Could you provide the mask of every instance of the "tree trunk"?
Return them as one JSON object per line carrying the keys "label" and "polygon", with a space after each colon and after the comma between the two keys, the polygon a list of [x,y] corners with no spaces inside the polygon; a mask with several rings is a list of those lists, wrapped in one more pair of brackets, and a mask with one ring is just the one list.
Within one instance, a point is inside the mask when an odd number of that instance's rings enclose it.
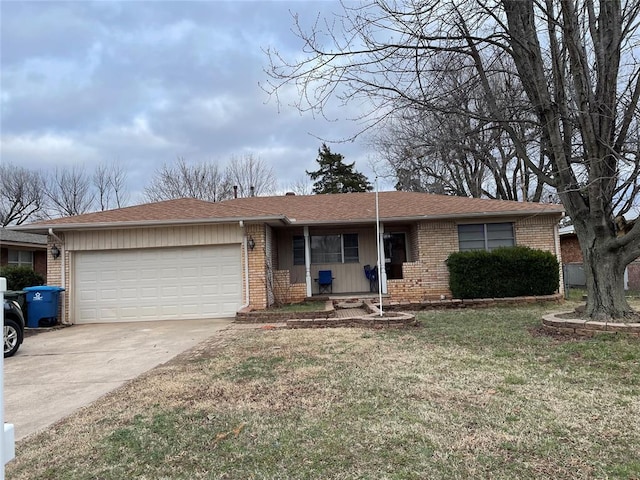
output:
{"label": "tree trunk", "polygon": [[632,318],[634,314],[625,297],[624,290],[624,273],[626,266],[622,261],[620,255],[615,251],[608,250],[604,245],[600,245],[595,241],[593,246],[589,248],[583,248],[583,264],[587,287],[587,293],[586,316],[595,321],[622,321],[626,318]]}

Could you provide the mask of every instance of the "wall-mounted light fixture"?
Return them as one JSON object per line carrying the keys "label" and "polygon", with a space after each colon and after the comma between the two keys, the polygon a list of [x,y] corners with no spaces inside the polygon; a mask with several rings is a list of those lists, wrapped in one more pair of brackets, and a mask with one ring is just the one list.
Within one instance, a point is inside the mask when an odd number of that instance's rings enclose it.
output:
{"label": "wall-mounted light fixture", "polygon": [[252,250],[255,248],[255,242],[252,236],[249,236],[248,241],[247,241],[249,249]]}
{"label": "wall-mounted light fixture", "polygon": [[51,249],[51,254],[54,259],[57,259],[60,255],[60,251],[58,247],[54,244]]}

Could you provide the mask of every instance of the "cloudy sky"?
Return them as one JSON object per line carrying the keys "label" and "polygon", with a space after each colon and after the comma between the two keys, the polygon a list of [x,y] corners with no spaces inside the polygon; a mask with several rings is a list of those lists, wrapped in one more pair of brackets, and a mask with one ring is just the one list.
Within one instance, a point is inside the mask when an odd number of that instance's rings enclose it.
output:
{"label": "cloudy sky", "polygon": [[[56,166],[85,165],[89,171],[100,162],[119,161],[126,166],[133,203],[143,200],[138,196],[157,167],[181,157],[194,162],[215,161],[224,166],[232,155],[252,154],[272,164],[283,189],[305,176],[303,171],[314,169],[321,138],[330,140],[345,138],[358,129],[349,119],[355,114],[337,106],[332,113],[337,122],[302,114],[286,104],[279,107],[259,86],[268,80],[263,70],[269,61],[262,50],[273,46],[290,59],[300,55],[302,45],[291,31],[293,24],[291,13],[298,13],[303,21],[311,24],[320,13],[327,14],[340,9],[338,2],[160,1],[5,1],[0,1],[1,62],[1,161],[30,168],[50,170]],[[364,139],[352,143],[330,144],[332,150],[343,154],[349,162],[356,161],[356,168],[373,178],[369,165],[374,155]]]}

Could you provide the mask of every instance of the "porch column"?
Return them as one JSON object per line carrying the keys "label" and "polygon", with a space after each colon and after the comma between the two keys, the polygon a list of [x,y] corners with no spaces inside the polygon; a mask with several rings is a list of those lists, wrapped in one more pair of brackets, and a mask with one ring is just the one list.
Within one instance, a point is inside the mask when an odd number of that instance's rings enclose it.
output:
{"label": "porch column", "polygon": [[311,266],[311,247],[310,242],[309,227],[305,225],[304,230],[305,252],[305,273],[306,293],[307,297],[312,297],[312,289]]}
{"label": "porch column", "polygon": [[380,235],[379,242],[379,246],[380,250],[379,257],[381,260],[380,270],[379,274],[381,279],[382,294],[387,294],[387,285],[386,262],[384,244],[384,224],[380,222],[379,235]]}

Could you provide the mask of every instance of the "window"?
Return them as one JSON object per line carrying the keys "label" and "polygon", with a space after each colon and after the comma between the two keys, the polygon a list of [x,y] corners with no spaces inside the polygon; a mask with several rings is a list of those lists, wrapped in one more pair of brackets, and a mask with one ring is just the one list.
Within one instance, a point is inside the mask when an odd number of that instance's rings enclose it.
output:
{"label": "window", "polygon": [[459,248],[460,251],[478,250],[486,250],[490,251],[498,247],[515,246],[515,241],[512,223],[492,223],[488,224],[467,224],[458,226]]}
{"label": "window", "polygon": [[342,243],[340,235],[323,235],[321,236],[311,236],[311,262],[315,264],[322,263],[342,263]]}
{"label": "window", "polygon": [[[358,234],[347,234],[341,235],[337,234],[335,235],[313,235],[310,237],[311,247],[311,263],[315,264],[338,263],[355,263],[359,262],[359,255]],[[305,245],[303,236],[293,236],[293,261],[294,265],[305,265]]]}
{"label": "window", "polygon": [[356,263],[359,261],[358,238],[358,234],[344,234],[343,237],[343,241],[344,263]]}
{"label": "window", "polygon": [[8,265],[20,266],[24,266],[28,267],[33,268],[33,252],[24,250],[8,250]]}
{"label": "window", "polygon": [[305,245],[304,236],[293,236],[293,265],[305,265]]}

